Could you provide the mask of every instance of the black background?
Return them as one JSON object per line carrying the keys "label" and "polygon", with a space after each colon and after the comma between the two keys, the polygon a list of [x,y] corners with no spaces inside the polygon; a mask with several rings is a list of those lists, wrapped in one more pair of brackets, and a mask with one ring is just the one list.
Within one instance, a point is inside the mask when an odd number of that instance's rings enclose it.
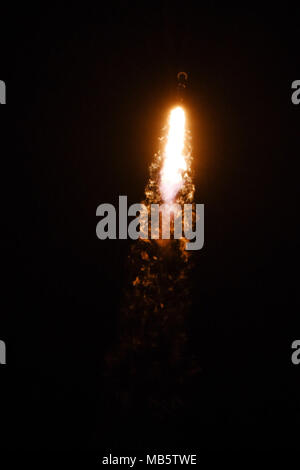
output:
{"label": "black background", "polygon": [[[296,446],[300,423],[299,382],[300,367],[291,364],[291,343],[299,337],[299,232],[298,215],[300,108],[291,103],[291,83],[300,77],[299,51],[300,7],[218,7],[212,2],[169,2],[102,5],[99,1],[96,7],[52,5],[16,7],[16,11],[2,11],[0,77],[7,84],[7,105],[1,108],[2,205],[3,235],[2,290],[0,336],[7,344],[7,366],[1,366],[1,394],[3,447],[29,449],[167,449],[272,448]],[[173,417],[159,427],[143,418],[143,409],[129,421],[116,413],[106,394],[102,376],[104,353],[115,338],[129,241],[98,240],[95,234],[97,206],[106,201],[117,205],[118,195],[127,194],[130,203],[141,201],[148,176],[148,170],[169,110],[175,100],[176,72],[186,70],[190,75],[186,106],[193,139],[195,201],[205,204],[205,246],[195,257],[191,319],[188,325],[190,344],[202,367],[201,382],[196,390],[187,391],[193,396],[193,412],[185,419]]]}

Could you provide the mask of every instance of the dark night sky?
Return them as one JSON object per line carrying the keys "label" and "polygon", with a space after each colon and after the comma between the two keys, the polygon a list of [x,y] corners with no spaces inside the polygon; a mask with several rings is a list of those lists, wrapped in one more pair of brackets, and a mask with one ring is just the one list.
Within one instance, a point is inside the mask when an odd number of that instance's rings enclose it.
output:
{"label": "dark night sky", "polygon": [[[129,246],[127,241],[100,241],[95,237],[96,207],[103,202],[116,203],[119,195],[127,194],[130,203],[141,201],[148,176],[148,169],[169,110],[175,100],[176,72],[186,70],[190,76],[186,104],[193,140],[196,201],[205,204],[205,248],[195,255],[191,319],[189,324],[191,345],[203,368],[199,406],[194,409],[199,436],[175,436],[184,448],[204,442],[207,447],[255,447],[292,445],[300,415],[299,399],[296,389],[299,372],[290,362],[292,340],[299,338],[298,308],[299,225],[298,221],[300,121],[300,108],[291,104],[291,82],[300,78],[299,47],[300,11],[292,7],[217,8],[214,4],[164,2],[154,5],[131,1],[130,6],[124,5],[84,7],[40,6],[32,13],[22,6],[15,16],[9,11],[0,37],[4,52],[0,64],[0,78],[6,81],[8,104],[2,113],[2,205],[4,212],[4,291],[0,336],[8,345],[8,365],[5,371],[4,395],[8,401],[9,422],[4,442],[16,447],[65,448],[100,446],[106,432],[101,373],[104,353],[114,339]],[[134,447],[128,435],[123,447]],[[209,409],[202,420],[202,407]],[[172,432],[168,445],[174,444]],[[113,422],[119,427],[118,415]]]}

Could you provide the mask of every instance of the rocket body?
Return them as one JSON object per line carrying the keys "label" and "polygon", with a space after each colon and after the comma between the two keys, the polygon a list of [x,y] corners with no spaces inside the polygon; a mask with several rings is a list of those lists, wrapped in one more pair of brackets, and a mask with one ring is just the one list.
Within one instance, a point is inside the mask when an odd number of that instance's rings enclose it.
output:
{"label": "rocket body", "polygon": [[185,72],[179,72],[177,75],[177,91],[178,101],[181,103],[183,103],[187,86],[188,78],[188,74]]}

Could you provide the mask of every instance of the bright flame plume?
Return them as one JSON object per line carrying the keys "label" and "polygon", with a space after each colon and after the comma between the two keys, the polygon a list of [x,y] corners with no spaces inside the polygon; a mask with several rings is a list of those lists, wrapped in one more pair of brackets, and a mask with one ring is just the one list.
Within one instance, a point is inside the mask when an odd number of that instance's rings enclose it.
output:
{"label": "bright flame plume", "polygon": [[185,124],[186,120],[183,108],[178,106],[171,111],[169,121],[169,127],[166,146],[163,156],[163,163],[161,171],[160,188],[163,200],[168,204],[173,203],[178,192],[182,187],[184,182],[183,175],[187,168],[186,156],[184,155],[185,143]]}

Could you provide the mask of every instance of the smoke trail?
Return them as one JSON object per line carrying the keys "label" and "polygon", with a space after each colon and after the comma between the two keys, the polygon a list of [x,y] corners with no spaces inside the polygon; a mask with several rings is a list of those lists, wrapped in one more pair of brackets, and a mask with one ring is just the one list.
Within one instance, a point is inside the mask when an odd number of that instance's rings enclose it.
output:
{"label": "smoke trail", "polygon": [[[114,378],[121,396],[127,406],[134,406],[137,400],[141,400],[141,393],[136,392],[142,387],[143,405],[160,414],[172,413],[173,409],[179,406],[180,398],[176,392],[194,366],[185,353],[187,339],[186,326],[190,296],[189,273],[191,266],[191,254],[185,250],[185,238],[166,240],[146,240],[140,239],[132,243],[128,261],[127,277],[128,281],[121,310],[117,348],[108,356],[109,370],[113,370]],[[191,134],[185,129],[178,129],[178,121],[172,129],[172,111],[169,125],[164,131],[164,135],[160,140],[160,147],[150,167],[150,176],[145,192],[146,199],[142,202],[147,206],[149,213],[151,204],[171,203],[183,204],[193,202],[194,190],[191,173]],[[183,125],[182,112],[175,108]]]}

